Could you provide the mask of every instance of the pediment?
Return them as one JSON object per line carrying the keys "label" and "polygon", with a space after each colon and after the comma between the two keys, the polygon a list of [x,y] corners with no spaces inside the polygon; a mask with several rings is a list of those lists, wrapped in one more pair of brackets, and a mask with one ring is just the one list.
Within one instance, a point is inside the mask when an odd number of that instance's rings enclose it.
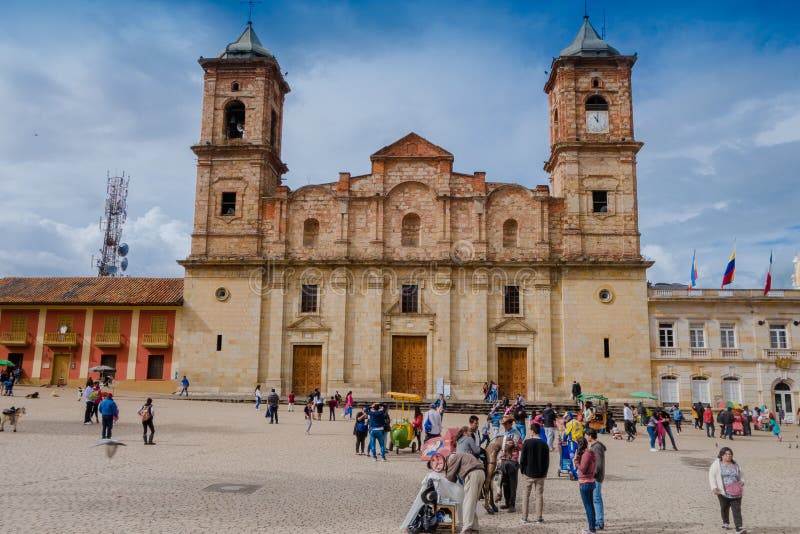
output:
{"label": "pediment", "polygon": [[412,132],[391,144],[380,149],[371,156],[371,160],[386,158],[441,158],[453,160],[453,155],[449,152],[415,133]]}
{"label": "pediment", "polygon": [[502,321],[490,329],[491,332],[502,332],[523,333],[536,334],[535,330],[526,323],[520,319],[512,317]]}
{"label": "pediment", "polygon": [[394,304],[392,304],[386,312],[386,315],[393,315],[416,316],[436,316],[432,309],[423,302],[419,302],[419,312],[415,314],[413,313],[403,313],[401,310],[401,302],[399,298]]}
{"label": "pediment", "polygon": [[331,329],[323,324],[321,318],[314,316],[304,316],[295,321],[285,328],[288,330],[315,331],[327,331]]}

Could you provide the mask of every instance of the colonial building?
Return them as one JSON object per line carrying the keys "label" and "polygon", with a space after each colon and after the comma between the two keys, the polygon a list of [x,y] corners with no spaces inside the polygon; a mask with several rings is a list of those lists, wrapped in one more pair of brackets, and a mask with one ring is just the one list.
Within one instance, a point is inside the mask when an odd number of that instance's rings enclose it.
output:
{"label": "colonial building", "polygon": [[[352,390],[357,397],[382,397],[389,391],[414,392],[429,398],[441,390],[460,400],[480,398],[483,383],[494,379],[506,395],[521,393],[531,400],[566,400],[573,378],[588,392],[604,393],[618,403],[634,390],[651,390],[669,402],[736,400],[797,408],[800,291],[716,291],[647,286],[646,269],[653,264],[641,256],[638,223],[636,157],[642,145],[634,135],[631,75],[637,56],[622,54],[600,38],[586,17],[575,40],[554,59],[544,89],[549,101],[550,155],[544,167],[550,184],[528,188],[519,184],[487,181],[484,172],[459,173],[452,153],[413,132],[372,153],[370,174],[355,176],[343,171],[332,181],[291,190],[281,182],[288,169],[281,158],[284,100],[291,91],[274,56],[261,43],[250,25],[214,59],[199,59],[205,74],[200,140],[192,149],[197,156],[197,184],[190,256],[180,262],[186,270],[181,292],[142,302],[116,292],[102,303],[70,289],[53,301],[28,295],[15,283],[0,300],[0,326],[9,352],[21,335],[19,316],[26,315],[26,343],[21,365],[33,381],[49,381],[64,366],[45,350],[64,306],[75,308],[77,342],[71,346],[68,378],[83,379],[89,366],[102,360],[106,311],[120,316],[116,366],[123,385],[150,379],[150,360],[163,353],[162,388],[175,372],[189,375],[194,391],[249,394],[256,383],[302,395],[319,386],[324,392]],[[146,318],[167,309],[167,348],[144,344]]]}

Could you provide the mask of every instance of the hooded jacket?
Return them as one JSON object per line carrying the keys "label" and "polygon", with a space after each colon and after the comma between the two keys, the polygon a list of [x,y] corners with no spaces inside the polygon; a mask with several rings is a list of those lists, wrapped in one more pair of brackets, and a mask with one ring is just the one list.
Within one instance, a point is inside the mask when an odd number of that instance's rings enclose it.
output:
{"label": "hooded jacket", "polygon": [[605,453],[607,448],[602,442],[596,441],[591,444],[590,448],[594,453],[596,457],[595,480],[598,482],[603,483],[604,479],[605,463]]}

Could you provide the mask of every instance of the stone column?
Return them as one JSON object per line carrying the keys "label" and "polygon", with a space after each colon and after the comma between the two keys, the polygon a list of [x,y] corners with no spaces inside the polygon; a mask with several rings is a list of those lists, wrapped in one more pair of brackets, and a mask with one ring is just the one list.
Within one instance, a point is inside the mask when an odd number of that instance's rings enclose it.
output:
{"label": "stone column", "polygon": [[435,314],[434,322],[431,333],[433,337],[432,350],[432,356],[433,366],[429,375],[433,379],[428,385],[429,392],[433,393],[435,389],[435,379],[442,376],[445,383],[452,382],[451,363],[452,358],[451,349],[451,300],[450,296],[451,284],[449,269],[434,273],[431,291],[432,308]]}
{"label": "stone column", "polygon": [[[286,287],[285,272],[277,269],[271,273],[271,279],[264,280],[265,295],[261,296],[264,300],[262,307],[266,312],[262,317],[261,332],[262,337],[261,354],[259,358],[259,377],[264,376],[264,390],[274,388],[283,395],[288,394],[288,389],[284,388],[282,363],[284,328],[284,300]],[[286,384],[287,388],[291,388],[291,384]]]}
{"label": "stone column", "polygon": [[92,338],[91,334],[92,330],[93,314],[94,308],[89,308],[86,313],[84,325],[84,329],[81,347],[81,354],[79,368],[79,378],[87,378],[88,374],[90,354],[92,343]]}
{"label": "stone column", "polygon": [[552,337],[550,312],[551,300],[550,287],[535,286],[532,291],[533,303],[533,315],[536,332],[534,341],[535,375],[536,381],[535,394],[537,400],[549,395],[556,383],[556,379],[553,375],[552,349],[551,345]]}
{"label": "stone column", "polygon": [[44,334],[47,308],[40,308],[36,331],[35,334],[36,343],[34,353],[34,358],[32,370],[32,378],[41,378],[41,373],[42,359],[44,348]]}
{"label": "stone column", "polygon": [[344,377],[346,317],[348,310],[348,281],[346,269],[335,270],[331,275],[329,287],[326,293],[326,306],[327,310],[325,314],[330,320],[330,331],[328,340],[327,377],[327,390],[342,389]]}
{"label": "stone column", "polygon": [[[138,350],[138,336],[140,321],[140,309],[135,308],[132,313],[131,330],[129,336],[129,345],[126,369],[126,380],[135,380],[135,376],[136,362]],[[175,363],[173,360],[173,368],[175,368]],[[173,359],[175,354],[176,351],[173,351]],[[176,333],[179,328],[175,328]]]}

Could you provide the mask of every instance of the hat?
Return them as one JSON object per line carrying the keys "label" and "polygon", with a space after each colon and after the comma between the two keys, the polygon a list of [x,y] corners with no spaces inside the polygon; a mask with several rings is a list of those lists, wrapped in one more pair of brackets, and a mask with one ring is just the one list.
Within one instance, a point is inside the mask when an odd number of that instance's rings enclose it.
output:
{"label": "hat", "polygon": [[565,419],[566,418],[573,418],[574,416],[572,412],[568,411],[564,414]]}
{"label": "hat", "polygon": [[514,418],[511,416],[505,416],[501,419],[501,423],[512,422],[514,421]]}

